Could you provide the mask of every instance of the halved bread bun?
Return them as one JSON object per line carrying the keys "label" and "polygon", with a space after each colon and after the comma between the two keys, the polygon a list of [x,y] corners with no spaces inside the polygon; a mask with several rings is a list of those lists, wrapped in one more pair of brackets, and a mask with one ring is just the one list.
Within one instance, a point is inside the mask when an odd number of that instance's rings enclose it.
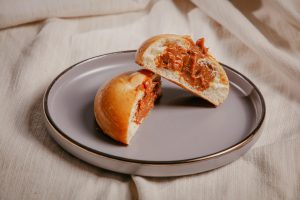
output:
{"label": "halved bread bun", "polygon": [[216,106],[223,102],[227,98],[229,91],[229,83],[227,75],[222,67],[204,45],[204,40],[203,38],[194,43],[190,36],[185,36],[169,34],[161,34],[153,37],[147,40],[141,45],[136,54],[136,63],[145,68],[165,78],[190,91],[200,97],[210,102]]}
{"label": "halved bread bun", "polygon": [[153,107],[155,101],[160,94],[161,88],[160,76],[157,75],[147,70],[141,70],[136,72],[128,72],[120,75],[114,78],[98,90],[94,100],[94,112],[97,123],[103,131],[106,134],[115,140],[128,145],[134,135],[142,121]]}

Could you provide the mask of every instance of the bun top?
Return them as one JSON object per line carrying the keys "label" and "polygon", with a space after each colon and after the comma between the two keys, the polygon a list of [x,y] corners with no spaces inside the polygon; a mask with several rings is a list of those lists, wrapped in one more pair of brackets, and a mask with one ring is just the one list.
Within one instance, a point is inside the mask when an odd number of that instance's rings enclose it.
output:
{"label": "bun top", "polygon": [[143,84],[146,80],[153,79],[156,75],[151,72],[147,70],[141,70],[136,72],[127,72],[120,75],[114,78],[110,81],[104,85],[104,87],[100,88],[96,94],[94,101],[94,112],[96,120],[98,124],[104,132],[110,136],[114,139],[123,143],[128,144],[128,135],[127,135],[129,123],[132,111],[136,103],[137,97],[144,93],[144,88],[139,86]]}

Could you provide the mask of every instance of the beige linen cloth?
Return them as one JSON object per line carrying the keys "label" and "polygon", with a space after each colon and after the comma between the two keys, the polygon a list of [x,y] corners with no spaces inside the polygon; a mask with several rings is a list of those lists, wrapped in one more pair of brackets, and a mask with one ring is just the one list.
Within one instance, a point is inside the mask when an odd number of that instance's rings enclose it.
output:
{"label": "beige linen cloth", "polygon": [[[0,199],[161,199],[300,199],[300,193],[300,0],[260,0],[246,1],[238,0],[230,1],[194,0],[190,1],[106,0],[42,0],[0,0],[0,145]],[[42,96],[52,79],[59,73],[74,63],[93,56],[121,50],[136,49],[142,41],[151,36],[160,33],[190,34],[194,38],[207,37],[206,44],[218,59],[248,76],[260,89],[266,100],[267,112],[262,136],[250,151],[235,162],[219,169],[202,174],[173,178],[147,178],[138,176],[122,175],[92,166],[74,157],[66,152],[50,137],[45,128],[42,115]]]}

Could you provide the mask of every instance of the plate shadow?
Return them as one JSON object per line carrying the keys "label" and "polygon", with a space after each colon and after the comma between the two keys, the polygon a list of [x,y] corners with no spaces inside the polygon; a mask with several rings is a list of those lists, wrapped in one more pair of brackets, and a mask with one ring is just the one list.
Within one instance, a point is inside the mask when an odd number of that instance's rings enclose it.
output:
{"label": "plate shadow", "polygon": [[157,100],[156,105],[158,107],[164,107],[168,106],[173,107],[194,107],[215,108],[215,106],[211,103],[201,98],[194,95],[190,92],[180,88],[168,87],[162,87],[162,96],[161,98]]}

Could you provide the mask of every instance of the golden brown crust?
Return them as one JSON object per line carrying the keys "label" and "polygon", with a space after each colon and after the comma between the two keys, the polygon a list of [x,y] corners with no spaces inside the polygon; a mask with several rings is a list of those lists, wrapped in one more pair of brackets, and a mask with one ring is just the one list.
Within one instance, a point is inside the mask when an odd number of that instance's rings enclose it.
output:
{"label": "golden brown crust", "polygon": [[132,110],[138,94],[142,89],[142,87],[137,87],[140,85],[146,80],[150,78],[154,75],[153,73],[127,72],[116,77],[107,83],[104,87],[99,89],[95,97],[94,102],[94,112],[96,120],[98,124],[105,133],[114,139],[124,144],[128,144],[128,135],[127,135],[130,116]]}

